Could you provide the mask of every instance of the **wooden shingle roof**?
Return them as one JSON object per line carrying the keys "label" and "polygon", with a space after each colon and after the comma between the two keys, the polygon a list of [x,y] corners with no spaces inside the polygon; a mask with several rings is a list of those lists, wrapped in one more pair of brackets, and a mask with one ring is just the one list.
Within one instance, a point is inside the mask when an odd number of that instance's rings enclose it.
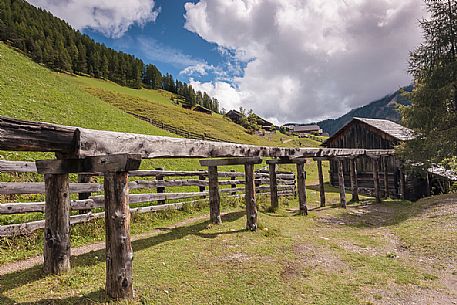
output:
{"label": "wooden shingle roof", "polygon": [[401,141],[405,141],[413,139],[414,137],[413,131],[410,129],[394,122],[388,120],[382,119],[374,119],[362,118],[354,117],[353,119],[363,122],[391,136],[396,139]]}

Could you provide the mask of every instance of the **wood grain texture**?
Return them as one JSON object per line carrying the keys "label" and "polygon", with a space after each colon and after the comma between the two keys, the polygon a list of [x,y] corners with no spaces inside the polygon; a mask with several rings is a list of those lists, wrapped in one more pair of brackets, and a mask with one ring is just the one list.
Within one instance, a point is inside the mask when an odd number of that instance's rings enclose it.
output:
{"label": "wood grain texture", "polygon": [[133,253],[130,236],[130,217],[129,204],[128,175],[126,171],[119,173],[107,173],[104,175],[105,197],[105,221],[106,243],[106,292],[108,296],[114,299],[128,299],[133,298],[132,267]]}
{"label": "wood grain texture", "polygon": [[359,202],[358,186],[357,175],[357,164],[356,159],[351,159],[349,162],[350,168],[350,176],[351,184],[352,196],[351,201],[354,202]]}
{"label": "wood grain texture", "polygon": [[269,178],[270,194],[271,208],[274,212],[275,211],[279,208],[278,191],[277,187],[276,168],[276,164],[274,163],[269,163]]}
{"label": "wood grain texture", "polygon": [[244,164],[246,181],[245,190],[246,212],[246,218],[247,216],[246,225],[246,229],[252,231],[257,231],[257,217],[256,194],[255,186],[254,171],[254,164]]}
{"label": "wood grain texture", "polygon": [[376,203],[380,203],[381,201],[380,187],[379,172],[379,160],[378,158],[374,158],[372,159],[373,167],[373,175],[374,189],[374,193],[376,201]]}
{"label": "wood grain texture", "polygon": [[325,207],[326,205],[325,190],[323,172],[322,165],[322,161],[323,160],[319,159],[317,161],[316,159],[318,171],[319,186],[320,200],[320,207]]}
{"label": "wood grain texture", "polygon": [[340,199],[340,203],[341,207],[346,208],[347,206],[346,196],[345,189],[344,180],[344,176],[343,161],[344,160],[341,159],[337,160],[338,164],[338,173],[339,181]]}
{"label": "wood grain texture", "polygon": [[210,219],[211,223],[216,224],[221,224],[222,222],[220,212],[220,200],[219,187],[217,171],[217,166],[208,166],[209,178],[209,193]]}
{"label": "wood grain texture", "polygon": [[297,188],[299,199],[299,213],[302,215],[307,215],[308,213],[307,206],[306,185],[306,173],[304,167],[304,162],[299,162],[296,164],[297,172]]}
{"label": "wood grain texture", "polygon": [[46,274],[60,274],[70,270],[70,258],[71,254],[70,245],[70,205],[69,182],[68,174],[58,174],[56,175],[45,175],[46,195],[45,206],[46,204],[44,239],[44,262],[43,269]]}

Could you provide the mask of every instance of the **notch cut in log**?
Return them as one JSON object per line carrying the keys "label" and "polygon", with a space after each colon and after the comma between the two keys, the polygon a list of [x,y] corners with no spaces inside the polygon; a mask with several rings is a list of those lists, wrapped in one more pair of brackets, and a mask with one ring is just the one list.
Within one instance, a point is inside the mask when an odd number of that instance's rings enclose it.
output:
{"label": "notch cut in log", "polygon": [[133,253],[130,236],[130,222],[128,178],[127,172],[119,172],[115,173],[105,173],[104,177],[105,195],[105,210],[106,244],[106,292],[108,296],[114,299],[128,299],[133,298],[132,273],[132,267]]}
{"label": "notch cut in log", "polygon": [[70,205],[69,182],[69,178],[68,174],[45,174],[46,196],[45,206],[46,212],[45,216],[44,243],[44,262],[43,269],[46,274],[60,274],[70,270],[70,258],[71,254],[70,243]]}
{"label": "notch cut in log", "polygon": [[217,166],[208,166],[209,178],[209,195],[210,215],[210,219],[211,223],[216,224],[221,224],[222,222],[220,212],[220,200],[219,187],[217,170]]}
{"label": "notch cut in log", "polygon": [[37,171],[42,174],[51,174],[74,173],[96,173],[119,172],[134,170],[138,169],[141,163],[141,155],[137,154],[118,154],[114,155],[108,155],[92,157],[88,157],[84,159],[74,159],[52,160],[42,160],[36,161]]}

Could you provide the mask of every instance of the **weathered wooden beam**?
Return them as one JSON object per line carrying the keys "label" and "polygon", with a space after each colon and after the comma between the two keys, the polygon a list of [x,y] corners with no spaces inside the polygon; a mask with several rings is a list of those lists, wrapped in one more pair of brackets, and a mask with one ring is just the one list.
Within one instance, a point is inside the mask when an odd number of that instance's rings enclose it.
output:
{"label": "weathered wooden beam", "polygon": [[245,173],[246,181],[245,190],[246,212],[247,221],[246,222],[246,229],[252,231],[257,231],[257,214],[256,199],[256,195],[254,175],[254,164],[250,163],[247,163],[244,165],[245,169]]}
{"label": "weathered wooden beam", "polygon": [[306,185],[306,173],[304,167],[304,162],[298,162],[296,163],[297,173],[297,187],[299,198],[299,213],[302,215],[307,215],[308,213],[307,206]]}
{"label": "weathered wooden beam", "polygon": [[357,173],[357,160],[354,158],[349,160],[350,170],[350,176],[351,184],[352,196],[351,201],[354,202],[359,202],[358,182]]}
{"label": "weathered wooden beam", "polygon": [[[19,194],[45,194],[45,184],[40,182],[0,182],[0,194],[4,195]],[[92,183],[69,183],[69,192],[72,193],[96,192],[104,190],[100,184]]]}
{"label": "weathered wooden beam", "polygon": [[238,165],[251,164],[257,164],[262,163],[262,159],[259,157],[237,157],[237,158],[215,159],[208,159],[200,160],[200,165],[203,166],[213,167],[218,166]]}
{"label": "weathered wooden beam", "polygon": [[337,159],[338,165],[338,181],[340,193],[340,201],[341,207],[346,208],[347,206],[346,196],[345,189],[344,178],[344,174],[343,159]]}
{"label": "weathered wooden beam", "polygon": [[0,150],[26,151],[49,152],[55,152],[67,155],[75,155],[77,151],[77,141],[79,136],[76,131],[76,127],[70,127],[51,124],[47,123],[26,121],[9,118],[1,116],[0,119]]}
{"label": "weathered wooden beam", "polygon": [[51,160],[42,160],[36,161],[37,172],[43,174],[82,173],[95,173],[118,172],[124,171],[137,170],[141,163],[141,155],[137,154],[119,154],[115,155],[109,155],[90,157],[83,159],[73,159]]}
{"label": "weathered wooden beam", "polygon": [[126,299],[133,298],[132,273],[132,268],[133,252],[130,237],[130,220],[129,201],[128,176],[127,172],[110,172],[104,174],[105,196],[105,216],[106,238],[106,292],[108,296],[114,299]]}
{"label": "weathered wooden beam", "polygon": [[[199,184],[199,192],[205,192],[205,187],[210,184],[209,183],[208,181],[204,181],[206,180],[206,176],[202,174],[198,176],[199,178],[199,182],[202,184]],[[233,177],[233,179],[236,179],[236,177]],[[204,196],[203,198],[205,198]]]}
{"label": "weathered wooden beam", "polygon": [[221,224],[222,222],[220,212],[220,199],[218,179],[217,170],[217,166],[208,166],[209,178],[209,194],[210,216],[210,221],[214,224]]}
{"label": "weathered wooden beam", "polygon": [[45,174],[46,198],[45,204],[46,208],[44,238],[44,262],[43,269],[46,274],[60,274],[70,270],[70,258],[71,254],[70,243],[70,207],[69,184],[69,178],[68,174]]}
{"label": "weathered wooden beam", "polygon": [[276,169],[276,163],[269,163],[269,168],[270,182],[269,180],[270,188],[270,193],[271,207],[272,211],[276,211],[279,207],[278,192],[277,186]]}
{"label": "weathered wooden beam", "polygon": [[381,201],[379,177],[379,158],[372,158],[373,173],[373,177],[374,189],[376,203],[380,203]]}
{"label": "weathered wooden beam", "polygon": [[322,160],[321,159],[317,159],[319,160],[316,160],[317,164],[318,172],[319,185],[320,197],[320,207],[325,207],[326,205],[325,190],[324,181],[322,164]]}
{"label": "weathered wooden beam", "polygon": [[37,171],[36,168],[35,162],[14,161],[12,161],[0,160],[0,172],[17,173],[25,173],[32,172],[32,173]]}

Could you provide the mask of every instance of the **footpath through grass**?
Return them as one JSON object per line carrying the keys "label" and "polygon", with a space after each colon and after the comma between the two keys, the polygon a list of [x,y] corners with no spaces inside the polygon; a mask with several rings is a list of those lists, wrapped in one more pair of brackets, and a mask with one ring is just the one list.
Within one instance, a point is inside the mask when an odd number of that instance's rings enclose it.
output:
{"label": "footpath through grass", "polygon": [[[134,284],[137,295],[135,300],[118,304],[409,304],[450,304],[456,300],[456,276],[455,261],[457,257],[456,234],[456,195],[442,196],[413,203],[389,200],[379,205],[368,200],[344,210],[337,207],[338,194],[332,188],[328,194],[330,203],[328,208],[317,208],[317,192],[310,191],[310,206],[314,207],[307,218],[295,215],[297,201],[282,202],[281,210],[274,214],[264,211],[267,204],[263,201],[259,218],[259,230],[255,232],[244,231],[245,219],[243,207],[224,206],[223,225],[213,226],[203,219],[189,222],[180,227],[166,229],[134,242]],[[0,299],[3,305],[25,302],[36,304],[97,304],[106,302],[103,289],[105,267],[103,250],[73,258],[71,273],[59,276],[44,276],[38,267],[1,277]],[[162,222],[150,227],[164,227]]]}

